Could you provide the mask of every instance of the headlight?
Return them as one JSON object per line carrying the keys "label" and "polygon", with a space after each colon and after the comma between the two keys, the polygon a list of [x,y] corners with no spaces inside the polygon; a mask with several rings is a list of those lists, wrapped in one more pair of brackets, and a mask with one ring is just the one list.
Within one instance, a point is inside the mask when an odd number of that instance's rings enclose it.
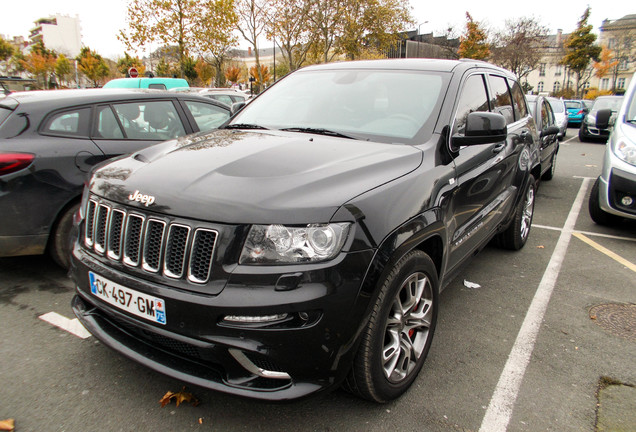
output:
{"label": "headlight", "polygon": [[630,141],[624,137],[620,137],[616,142],[613,147],[614,154],[620,159],[624,161],[629,164],[636,166],[636,145],[634,142]]}
{"label": "headlight", "polygon": [[587,123],[587,124],[595,127],[596,123],[596,119],[595,115],[589,114],[585,117],[585,123]]}
{"label": "headlight", "polygon": [[295,227],[280,225],[252,225],[243,248],[239,262],[243,264],[283,264],[320,262],[334,258],[341,250],[347,237],[349,227],[349,223],[334,223],[330,224],[312,224],[302,227]]}

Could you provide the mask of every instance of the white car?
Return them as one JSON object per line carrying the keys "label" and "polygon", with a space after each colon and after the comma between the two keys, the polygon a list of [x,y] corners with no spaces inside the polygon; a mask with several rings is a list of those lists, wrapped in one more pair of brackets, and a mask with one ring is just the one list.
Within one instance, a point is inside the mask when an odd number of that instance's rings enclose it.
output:
{"label": "white car", "polygon": [[[611,225],[619,222],[621,218],[626,218],[636,220],[636,74],[634,74],[626,94],[607,143],[604,156],[602,173],[596,181],[592,188],[589,200],[589,212],[592,219],[598,224]],[[596,128],[606,128],[610,121],[611,109],[598,111],[596,115]]]}
{"label": "white car", "polygon": [[560,141],[564,139],[567,130],[568,124],[568,117],[566,108],[563,100],[552,97],[548,97],[546,98],[553,110],[555,116],[556,124],[559,128],[559,132],[557,136]]}

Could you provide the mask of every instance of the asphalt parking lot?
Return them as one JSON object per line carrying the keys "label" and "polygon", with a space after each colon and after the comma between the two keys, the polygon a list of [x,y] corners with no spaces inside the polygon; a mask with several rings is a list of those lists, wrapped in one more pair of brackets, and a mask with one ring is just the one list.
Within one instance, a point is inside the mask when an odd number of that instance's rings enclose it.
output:
{"label": "asphalt parking lot", "polygon": [[[74,285],[47,257],[0,258],[0,420],[14,418],[17,431],[144,431],[149,430],[282,431],[499,431],[636,431],[636,223],[628,222],[611,228],[594,225],[587,211],[589,189],[601,169],[603,144],[578,142],[575,129],[570,129],[560,148],[555,178],[539,187],[532,230],[526,247],[518,253],[486,247],[441,295],[440,317],[432,349],[420,376],[407,394],[390,404],[378,405],[359,400],[341,390],[293,403],[276,405],[232,397],[191,386],[186,387],[201,402],[197,407],[189,404],[160,406],[159,401],[167,391],[181,391],[183,384],[139,366],[101,345],[91,337],[83,338],[59,328],[73,318],[70,305]],[[468,288],[464,281],[475,283],[479,288]]]}

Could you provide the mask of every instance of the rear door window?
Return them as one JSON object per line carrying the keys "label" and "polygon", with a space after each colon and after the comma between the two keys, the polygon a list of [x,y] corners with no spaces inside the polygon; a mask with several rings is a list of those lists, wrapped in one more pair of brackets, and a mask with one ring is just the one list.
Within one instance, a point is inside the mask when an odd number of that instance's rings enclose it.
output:
{"label": "rear door window", "polygon": [[93,134],[93,138],[102,139],[123,139],[124,135],[116,118],[110,106],[100,106],[97,110],[97,114],[95,124],[95,129]]}
{"label": "rear door window", "polygon": [[515,119],[520,120],[528,115],[528,111],[525,98],[522,90],[518,82],[508,79],[509,86],[511,90],[513,103],[515,114]]}
{"label": "rear door window", "polygon": [[185,101],[185,104],[195,121],[200,131],[205,132],[218,128],[222,124],[229,118],[230,114],[229,110],[219,107],[215,105],[192,101]]}
{"label": "rear door window", "polygon": [[508,124],[515,122],[512,99],[506,79],[502,76],[490,75],[489,78],[490,89],[491,91],[490,95],[491,97],[490,102],[493,112],[502,114],[505,118]]}
{"label": "rear door window", "polygon": [[74,137],[88,137],[88,133],[90,121],[91,107],[84,107],[55,113],[47,117],[41,130],[41,133],[47,135]]}
{"label": "rear door window", "polygon": [[138,101],[138,102],[115,104],[113,106],[119,120],[123,127],[126,138],[130,139],[149,140],[167,140],[182,136],[186,134],[184,127],[175,107],[171,101]]}

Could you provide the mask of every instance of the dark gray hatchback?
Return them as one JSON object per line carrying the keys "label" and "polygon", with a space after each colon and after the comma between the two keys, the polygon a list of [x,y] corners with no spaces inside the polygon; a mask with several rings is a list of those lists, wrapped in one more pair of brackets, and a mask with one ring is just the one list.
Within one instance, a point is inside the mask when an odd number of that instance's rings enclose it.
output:
{"label": "dark gray hatchback", "polygon": [[68,237],[74,214],[77,210],[88,171],[97,163],[118,155],[129,153],[162,141],[201,131],[209,131],[223,123],[230,117],[230,109],[223,104],[196,95],[125,89],[94,89],[90,90],[63,90],[14,93],[0,99],[0,210],[0,257],[40,254],[48,250],[57,263],[68,268],[70,249]]}

